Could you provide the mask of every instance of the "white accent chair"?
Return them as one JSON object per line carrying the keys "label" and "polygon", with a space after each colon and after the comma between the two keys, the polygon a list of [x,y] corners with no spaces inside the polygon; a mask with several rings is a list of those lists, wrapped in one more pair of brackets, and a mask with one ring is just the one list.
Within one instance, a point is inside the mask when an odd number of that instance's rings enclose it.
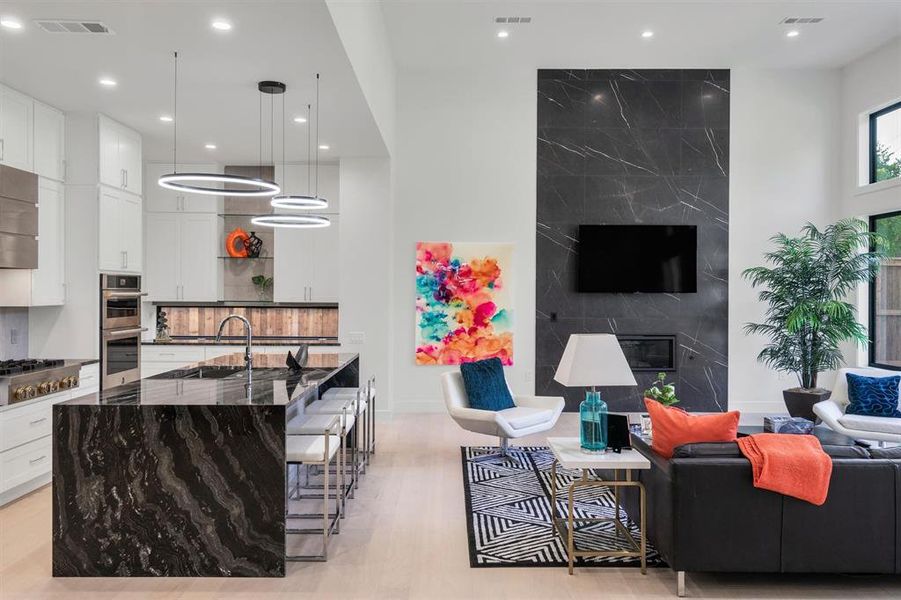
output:
{"label": "white accent chair", "polygon": [[857,415],[846,415],[845,411],[849,403],[846,373],[850,373],[870,377],[901,376],[901,372],[874,368],[862,367],[860,368],[843,368],[838,371],[830,399],[818,403],[813,406],[813,411],[825,424],[838,433],[857,439],[901,443],[901,418],[873,417]]}
{"label": "white accent chair", "polygon": [[455,371],[442,374],[442,390],[448,412],[453,420],[465,430],[499,438],[499,452],[478,456],[477,461],[507,457],[510,440],[541,432],[553,428],[563,410],[565,403],[562,397],[517,396],[512,394],[516,407],[497,411],[475,409],[470,407],[468,398],[461,373]]}

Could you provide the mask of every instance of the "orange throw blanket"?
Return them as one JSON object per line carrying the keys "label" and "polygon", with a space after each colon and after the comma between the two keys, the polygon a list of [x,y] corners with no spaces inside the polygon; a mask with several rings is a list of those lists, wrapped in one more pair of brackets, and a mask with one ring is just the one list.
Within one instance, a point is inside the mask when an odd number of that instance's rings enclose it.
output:
{"label": "orange throw blanket", "polygon": [[823,451],[818,439],[812,435],[762,433],[738,438],[737,443],[742,453],[752,463],[753,483],[755,487],[776,492],[803,500],[818,506],[825,502],[831,477],[832,465],[831,458]]}

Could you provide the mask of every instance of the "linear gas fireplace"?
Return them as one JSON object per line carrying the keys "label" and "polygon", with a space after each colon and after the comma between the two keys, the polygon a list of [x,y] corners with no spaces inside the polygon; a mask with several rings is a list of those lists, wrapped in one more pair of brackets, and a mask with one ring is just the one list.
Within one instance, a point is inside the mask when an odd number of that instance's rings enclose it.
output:
{"label": "linear gas fireplace", "polygon": [[676,335],[621,335],[617,334],[617,337],[631,370],[638,372],[645,371],[676,371]]}

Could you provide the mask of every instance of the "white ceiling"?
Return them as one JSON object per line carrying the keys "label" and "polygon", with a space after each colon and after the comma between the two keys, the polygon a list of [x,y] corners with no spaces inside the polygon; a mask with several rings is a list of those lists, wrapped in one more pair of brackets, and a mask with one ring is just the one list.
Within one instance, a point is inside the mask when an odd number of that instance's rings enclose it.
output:
{"label": "white ceiling", "polygon": [[[589,1],[547,0],[540,2],[472,2],[437,0],[384,0],[383,9],[396,60],[401,67],[416,69],[440,68],[461,69],[574,68],[775,67],[796,68],[841,66],[901,34],[901,1],[748,2],[716,1]],[[821,24],[797,26],[801,34],[792,40],[784,37],[788,27],[779,23],[784,17],[826,17]],[[496,38],[496,16],[532,16],[532,23],[506,27],[511,35],[504,40]],[[641,32],[650,29],[656,34],[650,39],[641,39]]]}
{"label": "white ceiling", "polygon": [[[179,50],[178,131],[179,161],[212,161],[228,164],[256,164],[259,154],[259,96],[255,82],[268,78],[286,82],[288,161],[306,158],[306,125],[295,125],[289,118],[305,112],[306,103],[314,101],[314,78],[317,70],[322,76],[321,142],[331,147],[321,155],[327,161],[343,156],[384,156],[385,149],[325,5],[321,0],[285,1],[146,1],[138,2],[0,2],[0,15],[15,15],[25,26],[21,31],[0,30],[0,81],[66,111],[100,111],[143,133],[145,158],[171,160],[172,124],[159,122],[159,115],[172,112],[172,51]],[[36,18],[69,18],[101,20],[116,33],[112,36],[45,33],[30,22]],[[209,27],[213,17],[227,18],[233,25],[231,32],[219,33]],[[111,76],[119,82],[115,89],[102,88],[97,82],[101,76]],[[276,129],[280,130],[280,97],[276,97]],[[276,159],[281,160],[280,134],[276,132]],[[207,141],[219,146],[214,152],[203,149]],[[269,154],[269,140],[265,140],[264,161]],[[264,112],[265,130],[269,131],[268,112]]]}

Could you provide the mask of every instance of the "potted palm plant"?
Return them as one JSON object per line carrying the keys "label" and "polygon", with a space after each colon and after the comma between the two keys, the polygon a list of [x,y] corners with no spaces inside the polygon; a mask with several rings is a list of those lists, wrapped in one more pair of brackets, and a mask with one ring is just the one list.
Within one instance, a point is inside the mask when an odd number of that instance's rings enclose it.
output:
{"label": "potted palm plant", "polygon": [[864,220],[844,219],[821,230],[809,223],[803,227],[800,236],[793,238],[780,233],[772,238],[776,248],[764,255],[770,266],[760,266],[745,270],[742,275],[755,287],[762,287],[757,297],[767,305],[764,323],[747,323],[744,328],[746,333],[767,335],[769,342],[759,354],[758,359],[775,370],[795,374],[801,386],[782,391],[786,407],[792,416],[816,420],[812,408],[814,404],[829,397],[832,392],[818,387],[818,373],[837,368],[844,362],[840,344],[849,340],[865,346],[868,340],[865,328],[857,320],[856,307],[846,300],[858,284],[872,280],[886,256],[884,237],[869,231]]}

